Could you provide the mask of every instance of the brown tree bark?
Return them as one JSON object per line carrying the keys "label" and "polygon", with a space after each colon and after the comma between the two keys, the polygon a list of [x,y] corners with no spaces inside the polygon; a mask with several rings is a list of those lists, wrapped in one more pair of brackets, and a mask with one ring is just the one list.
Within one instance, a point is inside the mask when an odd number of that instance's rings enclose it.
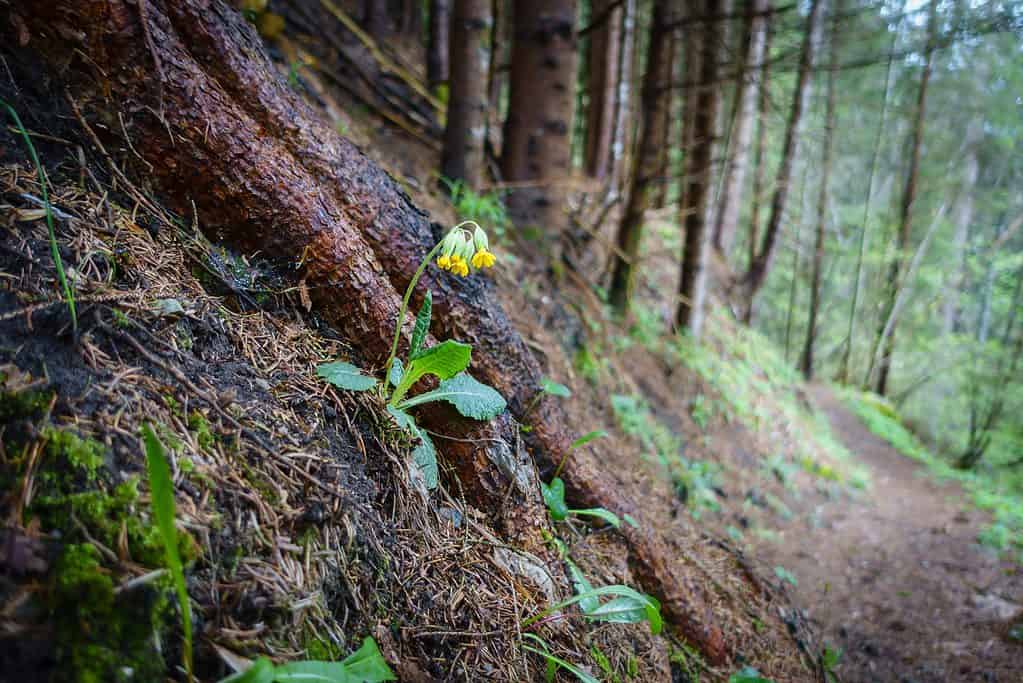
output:
{"label": "brown tree bark", "polygon": [[843,11],[844,2],[837,0],[832,10],[834,16],[830,38],[831,47],[827,84],[825,127],[821,166],[821,176],[816,215],[815,243],[812,267],[809,312],[807,331],[800,365],[803,375],[808,381],[812,379],[814,363],[814,349],[820,304],[822,271],[825,247],[825,229],[828,206],[829,179],[830,175],[836,114],[836,97],[835,86],[840,40],[839,18]]}
{"label": "brown tree bark", "polygon": [[421,38],[423,26],[421,6],[421,0],[402,0],[402,22],[401,29],[403,33],[417,39]]}
{"label": "brown tree bark", "polygon": [[760,79],[758,67],[766,62],[765,46],[766,42],[765,28],[767,19],[763,15],[769,8],[769,0],[753,0],[746,4],[745,38],[743,42],[733,115],[732,148],[723,170],[722,194],[714,228],[714,246],[725,258],[730,254],[734,241],[747,169],[755,108],[758,98]]}
{"label": "brown tree bark", "polygon": [[448,82],[450,73],[449,47],[451,43],[450,35],[451,13],[451,0],[431,0],[430,5],[428,42],[427,49],[427,82],[432,91],[440,84]]}
{"label": "brown tree bark", "polygon": [[[231,8],[218,0],[148,0],[145,15],[126,0],[64,0],[43,5],[23,0],[10,4],[30,29],[33,53],[44,57],[99,136],[120,147],[127,135],[146,164],[145,179],[170,205],[198,219],[210,235],[243,250],[258,251],[298,270],[296,277],[304,278],[321,315],[363,351],[371,364],[384,361],[401,291],[439,234],[393,180],[317,117],[274,69],[253,29]],[[423,417],[431,430],[461,438],[443,441],[442,454],[470,499],[513,544],[541,553],[546,516],[537,491],[534,461],[549,474],[570,446],[563,413],[554,401],[542,398],[529,413],[532,460],[518,446],[517,426],[505,416],[484,426],[432,411]],[[573,506],[600,506],[638,518],[641,527],[621,530],[630,546],[629,562],[641,587],[662,600],[662,611],[676,633],[713,663],[726,663],[734,644],[717,625],[710,606],[722,598],[694,567],[679,561],[680,550],[672,548],[593,455],[577,450],[562,471]],[[474,345],[473,373],[503,393],[513,414],[522,417],[539,389],[540,368],[493,295],[492,285],[482,278],[457,279],[429,269],[415,297],[418,306],[427,287],[434,293],[434,334],[439,338],[457,338]]]}
{"label": "brown tree bark", "polygon": [[446,178],[463,180],[470,188],[479,189],[484,174],[486,117],[488,102],[488,77],[490,68],[492,19],[491,14],[491,0],[455,0],[451,28],[451,57],[452,67],[444,145],[442,153],[441,172]]}
{"label": "brown tree bark", "polygon": [[565,221],[563,201],[564,190],[554,184],[567,178],[571,167],[570,136],[573,116],[577,53],[575,0],[515,0],[513,12],[513,38],[510,77],[509,110],[505,124],[502,154],[502,170],[505,180],[514,184],[508,198],[509,211],[517,222],[539,226],[548,234],[556,235]]}
{"label": "brown tree bark", "polygon": [[[913,206],[916,198],[922,143],[926,113],[927,89],[932,71],[937,29],[937,0],[932,0],[930,6],[928,40],[914,117],[910,154],[910,163],[900,209],[900,219],[897,240],[897,250],[889,265],[887,282],[889,289],[888,300],[878,333],[879,338],[883,337],[886,320],[895,307],[904,257],[911,235]],[[885,350],[880,360],[875,391],[882,396],[886,394],[895,346],[896,319],[892,324],[885,343]]]}
{"label": "brown tree bark", "polygon": [[783,220],[794,163],[800,124],[805,107],[813,62],[814,43],[822,4],[822,0],[812,0],[802,43],[797,80],[783,144],[781,160],[777,174],[770,215],[765,231],[763,244],[753,260],[744,278],[748,310],[752,311],[756,295],[764,284],[775,254]]}
{"label": "brown tree bark", "polygon": [[656,176],[667,119],[664,115],[670,101],[671,67],[671,52],[674,42],[667,24],[680,4],[679,0],[655,0],[648,49],[646,70],[642,87],[639,141],[630,176],[626,207],[617,232],[616,242],[620,252],[615,253],[609,296],[610,303],[620,314],[627,311],[631,300],[645,213],[651,202],[651,197],[657,190]]}
{"label": "brown tree bark", "polygon": [[591,15],[595,17],[607,15],[601,26],[590,33],[587,89],[589,101],[586,116],[586,138],[584,163],[587,174],[596,179],[606,178],[610,166],[620,45],[621,9],[616,0],[594,0],[591,6]]}
{"label": "brown tree bark", "polygon": [[[675,318],[676,326],[686,331],[695,339],[699,339],[703,325],[706,293],[707,261],[710,232],[707,225],[707,205],[712,178],[712,156],[720,99],[720,86],[717,82],[720,35],[717,21],[710,20],[701,25],[699,83],[695,100],[695,108],[692,126],[692,147],[687,156],[684,177],[686,189],[680,215],[685,228],[678,305]],[[720,0],[705,0],[699,5],[704,17],[714,17],[722,12]]]}
{"label": "brown tree bark", "polygon": [[[662,120],[659,125],[661,140],[658,144],[655,170],[656,181],[652,189],[653,195],[651,206],[655,208],[662,208],[666,206],[671,185],[672,164],[670,151],[674,138],[675,129],[673,115],[674,94],[670,89],[664,95],[665,103],[660,107],[662,114]],[[679,46],[678,31],[667,29],[669,43],[666,54],[667,62],[665,69],[671,82],[675,82],[680,60],[678,58]]]}
{"label": "brown tree bark", "polygon": [[371,36],[378,41],[387,37],[391,28],[390,20],[388,14],[388,4],[387,0],[364,0],[363,5],[363,24]]}

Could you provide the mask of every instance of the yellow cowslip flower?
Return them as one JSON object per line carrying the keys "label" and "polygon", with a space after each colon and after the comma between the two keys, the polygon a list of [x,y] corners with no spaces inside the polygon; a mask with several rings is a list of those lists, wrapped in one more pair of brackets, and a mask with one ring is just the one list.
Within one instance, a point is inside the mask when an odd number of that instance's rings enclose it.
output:
{"label": "yellow cowslip flower", "polygon": [[464,277],[468,275],[469,271],[468,265],[464,258],[457,254],[451,257],[452,264],[449,270],[456,275]]}
{"label": "yellow cowslip flower", "polygon": [[496,258],[493,253],[489,252],[485,247],[476,252],[472,258],[471,262],[473,267],[479,269],[492,267],[496,263]]}
{"label": "yellow cowslip flower", "polygon": [[438,257],[436,262],[439,267],[444,270],[448,270],[452,267],[452,262],[450,256],[443,254]]}

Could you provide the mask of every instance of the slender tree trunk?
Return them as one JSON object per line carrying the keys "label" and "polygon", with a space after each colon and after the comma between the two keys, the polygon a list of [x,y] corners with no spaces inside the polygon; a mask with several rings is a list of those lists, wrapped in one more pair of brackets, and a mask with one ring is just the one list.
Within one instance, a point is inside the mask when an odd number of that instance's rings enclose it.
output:
{"label": "slender tree trunk", "polygon": [[514,4],[514,34],[511,63],[509,109],[505,125],[502,170],[506,181],[520,183],[509,193],[508,204],[512,217],[519,223],[540,226],[549,234],[558,234],[565,221],[563,201],[564,189],[553,183],[567,179],[571,165],[570,151],[577,59],[575,23],[576,0],[516,0]]}
{"label": "slender tree trunk", "polygon": [[952,249],[955,261],[953,274],[944,287],[942,311],[942,330],[945,335],[950,335],[958,331],[961,312],[961,294],[964,281],[965,256],[974,210],[974,192],[978,181],[980,168],[977,146],[982,133],[982,123],[978,120],[972,120],[967,126],[963,146],[962,176],[957,200],[952,219],[954,230]]}
{"label": "slender tree trunk", "polygon": [[[487,94],[489,109],[486,118],[487,131],[486,138],[493,147],[495,156],[500,158],[500,140],[504,118],[502,107],[502,94],[507,79],[509,54],[508,43],[508,32],[510,0],[492,0],[491,58],[488,76]],[[499,169],[495,168],[496,173],[500,176]]]}
{"label": "slender tree trunk", "polygon": [[388,4],[387,0],[364,0],[363,5],[363,23],[370,35],[379,42],[387,37],[391,30],[391,26],[388,14]]}
{"label": "slender tree trunk", "polygon": [[863,266],[868,237],[874,185],[881,148],[886,126],[886,121],[893,70],[894,53],[901,23],[894,30],[889,44],[881,106],[877,130],[870,158],[866,194],[860,232],[852,296],[850,307],[847,332],[839,374],[839,381],[844,383],[849,381],[850,362],[855,336],[855,327],[858,304],[863,284]]}
{"label": "slender tree trunk", "polygon": [[402,0],[402,32],[409,36],[419,39],[421,36],[423,27],[421,5],[421,0]]}
{"label": "slender tree trunk", "polygon": [[[911,234],[913,207],[916,197],[926,110],[927,89],[932,71],[937,27],[937,0],[931,0],[927,49],[920,83],[914,120],[910,153],[910,166],[902,199],[896,251],[889,266],[887,282],[890,288],[888,311],[894,309],[905,251],[908,247]],[[894,323],[886,341],[885,350],[881,358],[875,390],[880,395],[886,395],[896,341],[896,327]]]}
{"label": "slender tree trunk", "polygon": [[[703,0],[694,0],[685,4],[685,9],[687,24],[682,35],[683,49],[683,59],[682,72],[684,87],[682,95],[681,130],[681,160],[679,178],[679,208],[684,212],[689,204],[687,195],[689,186],[688,170],[694,147],[694,125],[698,104],[701,77],[700,64],[703,50],[702,42],[705,37],[698,19],[703,11]],[[684,228],[686,215],[684,213],[679,216]]]}
{"label": "slender tree trunk", "polygon": [[616,77],[618,73],[619,61],[621,18],[621,8],[612,4],[618,0],[593,0],[591,7],[591,17],[608,15],[603,24],[591,33],[588,60],[588,80],[587,88],[589,101],[586,119],[586,134],[584,163],[587,174],[597,179],[605,179],[610,167],[617,86]]}
{"label": "slender tree trunk", "polygon": [[629,155],[632,103],[632,73],[635,48],[636,18],[637,13],[636,0],[625,0],[622,4],[622,19],[621,42],[618,55],[619,59],[616,80],[617,86],[615,100],[615,107],[611,153],[609,186],[611,191],[608,196],[612,199],[618,198],[623,183],[622,178]]}
{"label": "slender tree trunk", "polygon": [[810,167],[809,163],[804,163],[800,185],[799,204],[800,209],[798,219],[793,219],[788,222],[794,226],[793,245],[792,275],[790,283],[784,338],[784,358],[788,363],[790,355],[792,332],[796,309],[802,245],[802,229],[805,217],[810,213],[806,204],[806,192]]}
{"label": "slender tree trunk", "polygon": [[670,82],[671,76],[670,51],[672,47],[671,32],[665,27],[674,9],[680,4],[678,0],[655,0],[641,99],[641,119],[639,133],[639,147],[633,161],[627,194],[628,199],[618,231],[616,241],[620,253],[615,253],[609,297],[611,305],[621,314],[628,309],[631,300],[645,213],[650,204],[650,197],[656,190],[652,169],[656,173],[658,156],[663,138],[663,127],[667,121],[663,114],[670,100]]}
{"label": "slender tree trunk", "polygon": [[752,0],[746,4],[747,14],[741,56],[741,70],[736,90],[733,118],[732,150],[723,170],[722,194],[714,232],[714,246],[725,258],[731,253],[737,226],[742,195],[747,170],[754,115],[757,102],[761,78],[756,71],[757,66],[766,63],[766,17],[762,16],[769,8],[769,0]]}
{"label": "slender tree trunk", "polygon": [[450,74],[450,63],[449,54],[450,44],[451,0],[431,0],[430,7],[428,44],[427,55],[427,81],[431,90],[436,89],[438,85],[448,82]]}
{"label": "slender tree trunk", "polygon": [[450,51],[452,68],[441,169],[446,178],[463,180],[470,188],[479,189],[483,177],[487,102],[487,85],[491,56],[491,0],[454,0]]}
{"label": "slender tree trunk", "polygon": [[[698,88],[692,131],[692,151],[685,171],[686,200],[681,209],[685,230],[678,303],[675,326],[688,332],[691,337],[698,340],[701,335],[705,312],[707,256],[710,234],[707,224],[707,202],[712,179],[712,156],[721,89],[717,82],[720,34],[718,22],[711,19],[703,24]],[[701,4],[704,16],[709,18],[722,13],[722,0],[705,0]]]}
{"label": "slender tree trunk", "polygon": [[755,298],[765,281],[775,254],[785,209],[794,163],[800,124],[810,88],[810,76],[813,64],[814,44],[823,0],[812,0],[801,49],[797,81],[782,148],[782,153],[763,244],[752,263],[745,277],[749,309],[753,308]]}
{"label": "slender tree trunk", "polygon": [[810,295],[809,315],[806,338],[801,360],[801,369],[806,380],[811,380],[813,376],[814,356],[814,348],[820,304],[822,271],[825,247],[825,226],[828,209],[828,194],[836,116],[836,97],[835,86],[840,40],[839,18],[843,12],[844,2],[837,0],[832,9],[834,17],[832,25],[830,62],[828,71],[825,120],[825,136],[822,155],[820,188],[817,205],[815,240]]}
{"label": "slender tree trunk", "polygon": [[[764,26],[764,41],[758,87],[757,122],[757,135],[755,153],[751,211],[748,235],[748,249],[747,270],[751,269],[757,255],[760,241],[759,232],[761,220],[761,209],[765,192],[768,111],[770,103],[769,71],[772,30],[771,18],[767,15]],[[754,313],[754,300],[748,296],[742,309],[744,324],[751,325]],[[767,9],[771,9],[769,0]]]}

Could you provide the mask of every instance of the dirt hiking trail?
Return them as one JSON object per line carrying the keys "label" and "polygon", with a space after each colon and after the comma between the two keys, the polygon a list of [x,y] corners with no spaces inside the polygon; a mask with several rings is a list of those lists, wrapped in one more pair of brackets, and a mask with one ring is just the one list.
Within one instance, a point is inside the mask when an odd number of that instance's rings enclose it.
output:
{"label": "dirt hiking trail", "polygon": [[963,681],[1023,682],[1023,645],[1007,638],[1010,625],[1023,617],[1023,573],[1013,562],[1002,560],[976,542],[977,534],[988,520],[986,514],[964,505],[962,490],[955,484],[939,482],[921,465],[904,456],[874,434],[825,386],[810,387],[812,399],[829,418],[833,431],[857,459],[872,470],[872,486],[860,505],[844,499],[811,504],[795,519],[814,520],[785,529],[783,541],[763,549],[767,559],[790,570],[798,578],[798,586],[789,588],[795,601],[820,630],[823,639],[845,651],[837,671],[843,682],[889,681],[921,683]]}

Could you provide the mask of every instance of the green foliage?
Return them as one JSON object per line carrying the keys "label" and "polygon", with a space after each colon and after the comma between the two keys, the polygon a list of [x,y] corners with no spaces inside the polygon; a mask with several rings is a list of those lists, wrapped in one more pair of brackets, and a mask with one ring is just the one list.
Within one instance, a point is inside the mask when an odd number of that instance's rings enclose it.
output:
{"label": "green foliage", "polygon": [[795,576],[787,569],[781,566],[774,566],[774,572],[777,578],[790,584],[794,587],[798,585],[798,582]]}
{"label": "green foliage", "polygon": [[608,433],[604,430],[593,430],[578,438],[571,444],[570,448],[573,449],[579,448],[595,440],[607,437]]}
{"label": "green foliage", "polygon": [[165,452],[161,443],[147,423],[142,429],[147,461],[147,468],[152,500],[153,511],[166,553],[166,562],[177,592],[182,614],[182,624],[184,637],[183,660],[190,681],[192,677],[192,646],[191,613],[190,603],[185,583],[182,563],[178,550],[178,543],[175,520],[174,488]]}
{"label": "green foliage", "polygon": [[276,666],[268,659],[264,657],[259,658],[246,670],[221,679],[220,683],[379,683],[397,679],[381,653],[373,638],[367,637],[360,648],[341,662],[311,661],[296,661]]}
{"label": "green foliage", "polygon": [[827,680],[831,682],[838,682],[838,677],[834,670],[838,666],[843,654],[842,648],[835,648],[826,644],[821,655],[821,665],[825,673]]}
{"label": "green foliage", "polygon": [[728,683],[773,683],[770,679],[763,677],[758,670],[749,666],[747,666],[729,677]]}
{"label": "green foliage", "polygon": [[549,395],[565,398],[569,398],[571,395],[571,390],[563,384],[558,383],[544,376],[541,380],[541,387],[543,392]]}
{"label": "green foliage", "polygon": [[496,390],[479,382],[466,373],[460,373],[450,379],[441,382],[437,389],[416,396],[398,404],[403,410],[432,401],[444,401],[453,405],[459,413],[466,417],[483,421],[491,419],[505,410],[506,402]]}
{"label": "green foliage", "polygon": [[432,293],[429,289],[425,296],[422,306],[417,314],[410,345],[409,357],[414,358],[419,355],[421,351],[430,327],[432,311]]}
{"label": "green foliage", "polygon": [[569,515],[597,517],[617,528],[621,527],[621,519],[613,513],[603,508],[577,509],[569,509],[564,499],[565,495],[564,481],[556,477],[548,484],[541,482],[541,492],[552,519],[556,521],[564,521]]}
{"label": "green foliage", "polygon": [[377,381],[373,378],[363,374],[361,370],[355,366],[345,362],[338,361],[329,363],[320,364],[317,368],[317,375],[338,388],[351,391],[367,391],[377,386]]}
{"label": "green foliage", "polygon": [[597,679],[571,663],[554,655],[545,641],[535,634],[523,634],[523,638],[535,643],[539,646],[539,649],[523,644],[522,649],[540,656],[548,662],[545,676],[546,683],[552,683],[559,668],[565,669],[583,683],[601,683]]}
{"label": "green foliage", "polygon": [[[618,623],[632,623],[647,622],[652,634],[657,635],[663,629],[663,622],[660,613],[660,604],[655,598],[641,593],[627,586],[615,584],[581,592],[571,598],[556,604],[523,622],[521,627],[526,628],[552,614],[574,604],[588,605],[592,608],[582,613],[591,620]],[[591,599],[612,596],[611,600],[604,603],[594,603]]]}
{"label": "green foliage", "polygon": [[471,361],[471,346],[454,340],[447,340],[438,345],[421,351],[418,355],[410,358],[401,381],[392,394],[390,401],[391,405],[400,405],[403,397],[413,385],[425,376],[430,375],[436,376],[440,380],[446,380],[452,378],[466,369]]}
{"label": "green foliage", "polygon": [[452,180],[441,177],[442,182],[447,186],[451,201],[460,219],[474,221],[478,223],[493,226],[498,237],[502,237],[509,221],[505,207],[498,193],[477,194],[461,180]]}
{"label": "green foliage", "polygon": [[705,510],[716,510],[719,506],[715,489],[719,468],[713,463],[691,460],[684,456],[684,445],[680,438],[653,416],[648,405],[639,397],[627,395],[613,395],[611,399],[612,407],[622,429],[626,434],[638,437],[647,455],[661,464],[673,483],[678,497],[689,507],[692,514],[697,517]]}
{"label": "green foliage", "polygon": [[34,165],[40,185],[48,231],[49,246],[60,286],[67,304],[72,323],[73,330],[77,333],[77,313],[74,293],[68,282],[57,242],[52,209],[49,199],[47,181],[34,146],[30,137],[15,109],[4,100],[0,98],[0,105],[7,110],[24,141]]}

